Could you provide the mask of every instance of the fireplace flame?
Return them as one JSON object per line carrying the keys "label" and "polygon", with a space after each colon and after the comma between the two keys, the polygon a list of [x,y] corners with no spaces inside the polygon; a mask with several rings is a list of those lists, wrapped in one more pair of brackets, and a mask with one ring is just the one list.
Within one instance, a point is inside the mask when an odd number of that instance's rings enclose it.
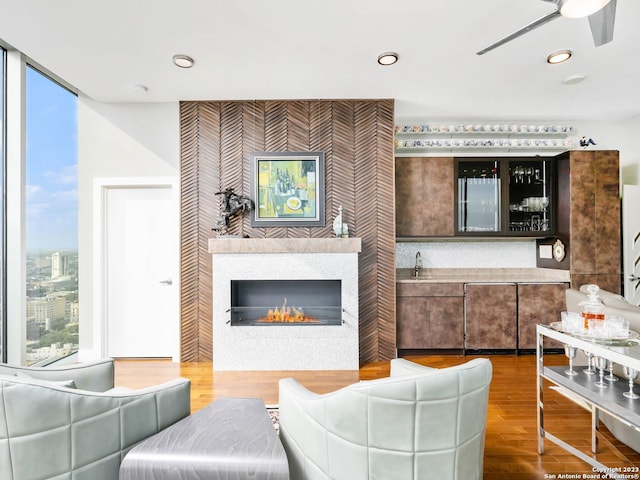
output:
{"label": "fireplace flame", "polygon": [[314,323],[319,321],[317,318],[305,315],[302,309],[299,309],[294,306],[290,307],[287,307],[287,300],[285,296],[281,307],[276,307],[273,309],[269,309],[266,316],[258,319],[258,322],[271,323]]}

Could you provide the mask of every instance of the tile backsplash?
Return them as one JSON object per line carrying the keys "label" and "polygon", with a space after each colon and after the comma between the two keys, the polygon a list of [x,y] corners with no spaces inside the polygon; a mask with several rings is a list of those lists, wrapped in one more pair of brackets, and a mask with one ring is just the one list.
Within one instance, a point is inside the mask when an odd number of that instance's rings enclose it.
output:
{"label": "tile backsplash", "polygon": [[436,242],[396,242],[396,268],[414,268],[416,253],[420,251],[424,268],[536,268],[536,243],[534,239],[525,241],[487,241],[471,242],[467,241],[461,242],[452,241]]}

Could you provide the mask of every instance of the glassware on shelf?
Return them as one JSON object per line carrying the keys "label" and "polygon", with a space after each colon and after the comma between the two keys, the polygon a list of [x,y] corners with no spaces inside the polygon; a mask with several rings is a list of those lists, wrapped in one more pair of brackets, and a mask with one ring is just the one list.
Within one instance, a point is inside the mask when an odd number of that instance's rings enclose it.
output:
{"label": "glassware on shelf", "polygon": [[582,324],[583,326],[582,319],[579,313],[575,312],[565,311],[561,311],[561,323],[563,331],[571,333],[583,331]]}
{"label": "glassware on shelf", "polygon": [[609,387],[604,381],[604,373],[607,366],[607,359],[603,357],[597,356],[595,359],[595,363],[597,368],[599,372],[599,380],[594,384],[598,387],[603,389]]}
{"label": "glassware on shelf", "polygon": [[611,382],[615,382],[619,380],[617,376],[613,374],[614,363],[611,361],[609,361],[608,365],[608,369],[609,373],[605,378],[607,378],[605,379]]}
{"label": "glassware on shelf", "polygon": [[628,378],[629,382],[629,391],[623,393],[624,396],[631,399],[636,399],[640,398],[640,396],[633,392],[634,381],[638,374],[638,371],[628,366],[624,366],[624,375]]}
{"label": "glassware on shelf", "polygon": [[583,371],[585,374],[590,375],[594,375],[598,372],[593,368],[593,359],[595,355],[592,352],[584,351],[585,356],[586,355],[588,363],[587,366]]}
{"label": "glassware on shelf", "polygon": [[578,375],[578,371],[577,373],[573,368],[573,361],[575,358],[577,354],[577,348],[566,344],[564,345],[565,355],[568,357],[569,361],[569,369],[565,370],[565,374],[572,376]]}

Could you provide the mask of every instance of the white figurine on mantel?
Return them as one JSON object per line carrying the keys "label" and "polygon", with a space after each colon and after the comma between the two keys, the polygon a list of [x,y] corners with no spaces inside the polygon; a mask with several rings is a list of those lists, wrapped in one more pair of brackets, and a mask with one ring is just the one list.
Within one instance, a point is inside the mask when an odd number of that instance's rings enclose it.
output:
{"label": "white figurine on mantel", "polygon": [[348,225],[345,223],[343,223],[343,208],[341,204],[339,207],[339,214],[335,218],[333,224],[333,229],[336,237],[348,237]]}

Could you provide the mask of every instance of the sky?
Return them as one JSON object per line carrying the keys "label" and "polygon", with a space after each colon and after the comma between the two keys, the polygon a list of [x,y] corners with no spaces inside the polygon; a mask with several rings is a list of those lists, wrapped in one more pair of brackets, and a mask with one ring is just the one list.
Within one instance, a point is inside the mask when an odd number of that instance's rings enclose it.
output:
{"label": "sky", "polygon": [[27,91],[26,120],[26,160],[27,252],[58,250],[69,251],[77,251],[78,233],[77,114],[77,97],[73,94],[33,69],[27,67],[26,86]]}

